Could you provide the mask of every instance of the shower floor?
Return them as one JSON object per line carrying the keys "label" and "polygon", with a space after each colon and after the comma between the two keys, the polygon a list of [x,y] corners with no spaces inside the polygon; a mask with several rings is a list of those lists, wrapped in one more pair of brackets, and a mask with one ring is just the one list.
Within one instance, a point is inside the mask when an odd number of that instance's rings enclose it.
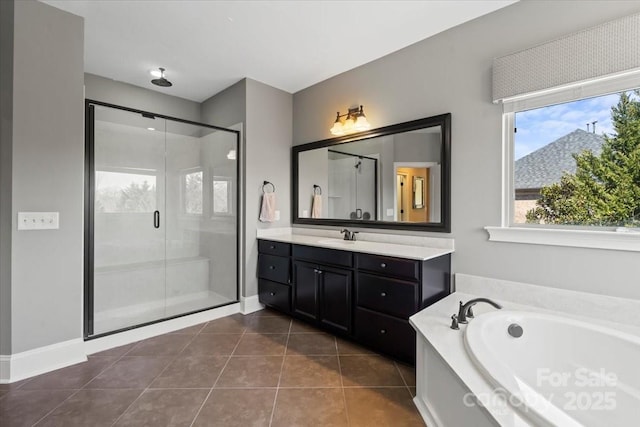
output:
{"label": "shower floor", "polygon": [[205,291],[186,295],[166,301],[162,300],[158,301],[151,301],[148,303],[125,307],[114,310],[95,312],[94,317],[94,334],[100,334],[130,327],[157,320],[217,306],[236,301],[235,299],[226,297],[217,293],[209,291]]}

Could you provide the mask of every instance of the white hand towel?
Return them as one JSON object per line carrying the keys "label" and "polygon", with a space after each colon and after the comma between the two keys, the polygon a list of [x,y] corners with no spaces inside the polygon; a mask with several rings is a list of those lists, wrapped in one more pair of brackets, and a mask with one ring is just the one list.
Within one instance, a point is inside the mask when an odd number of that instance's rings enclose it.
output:
{"label": "white hand towel", "polygon": [[276,202],[275,192],[271,192],[269,193],[264,193],[262,199],[262,205],[260,214],[259,219],[262,222],[272,222],[275,220]]}
{"label": "white hand towel", "polygon": [[311,217],[314,218],[321,218],[322,214],[322,199],[321,195],[317,194],[316,193],[313,197],[312,202],[312,210]]}

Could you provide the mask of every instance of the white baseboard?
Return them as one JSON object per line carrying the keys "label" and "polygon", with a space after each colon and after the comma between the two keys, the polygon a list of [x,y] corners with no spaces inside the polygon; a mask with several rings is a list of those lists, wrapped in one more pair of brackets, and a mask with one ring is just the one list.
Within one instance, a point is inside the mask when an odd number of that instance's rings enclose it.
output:
{"label": "white baseboard", "polygon": [[11,356],[1,355],[0,356],[0,384],[7,383],[9,382],[10,376],[10,366]]}
{"label": "white baseboard", "polygon": [[246,315],[260,310],[264,309],[265,306],[259,302],[259,298],[258,295],[247,297],[241,297],[241,313]]}
{"label": "white baseboard", "polygon": [[84,343],[82,339],[78,338],[18,353],[8,356],[6,355],[0,356],[0,383],[10,383],[72,365],[83,362],[87,360],[86,354],[84,350]]}
{"label": "white baseboard", "polygon": [[103,337],[89,340],[84,343],[84,350],[88,355],[141,340],[164,334],[237,313],[241,312],[241,303],[236,303],[208,310],[142,327]]}
{"label": "white baseboard", "polygon": [[420,414],[425,422],[426,425],[430,427],[439,427],[442,425],[439,421],[437,417],[435,417],[429,407],[420,399],[416,396],[413,401]]}
{"label": "white baseboard", "polygon": [[[0,384],[10,383],[86,361],[87,355],[181,329],[203,323],[240,312],[242,304],[237,303],[169,320],[108,336],[87,341],[80,339],[75,339],[11,355],[0,355]],[[262,308],[256,297],[254,302],[252,297],[247,305],[251,313]]]}

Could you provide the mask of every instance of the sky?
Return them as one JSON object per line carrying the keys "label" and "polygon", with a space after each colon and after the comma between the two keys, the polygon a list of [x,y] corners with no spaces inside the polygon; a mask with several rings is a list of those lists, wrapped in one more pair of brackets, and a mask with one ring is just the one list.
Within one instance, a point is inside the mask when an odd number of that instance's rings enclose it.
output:
{"label": "sky", "polygon": [[600,135],[604,132],[610,135],[614,133],[611,120],[611,107],[617,104],[619,98],[619,94],[612,94],[532,110],[516,113],[515,158],[516,160],[577,129],[587,130],[587,123],[589,123],[589,132],[593,131],[591,123],[596,120],[596,133]]}

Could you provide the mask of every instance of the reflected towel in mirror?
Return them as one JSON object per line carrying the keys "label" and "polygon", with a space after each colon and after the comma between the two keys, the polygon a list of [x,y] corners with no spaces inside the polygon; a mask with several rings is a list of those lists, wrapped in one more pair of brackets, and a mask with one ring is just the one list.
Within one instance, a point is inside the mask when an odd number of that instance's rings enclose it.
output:
{"label": "reflected towel in mirror", "polygon": [[272,222],[275,220],[276,202],[276,197],[274,191],[269,193],[264,193],[262,197],[262,204],[259,219],[262,222]]}
{"label": "reflected towel in mirror", "polygon": [[312,207],[311,218],[321,218],[322,214],[322,196],[319,194],[314,194],[313,196],[312,203]]}

